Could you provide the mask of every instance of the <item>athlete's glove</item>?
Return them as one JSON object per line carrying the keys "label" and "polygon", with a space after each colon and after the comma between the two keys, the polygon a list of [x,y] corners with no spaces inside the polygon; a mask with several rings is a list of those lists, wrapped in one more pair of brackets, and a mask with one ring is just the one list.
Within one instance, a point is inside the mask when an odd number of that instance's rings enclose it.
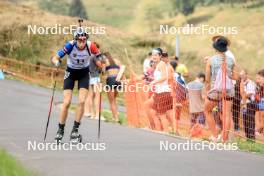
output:
{"label": "athlete's glove", "polygon": [[61,60],[59,59],[55,59],[55,57],[53,56],[50,58],[51,62],[56,66],[54,67],[59,67],[61,64]]}
{"label": "athlete's glove", "polygon": [[61,61],[60,60],[56,60],[58,61],[55,61],[54,65],[57,67],[59,67],[61,65]]}

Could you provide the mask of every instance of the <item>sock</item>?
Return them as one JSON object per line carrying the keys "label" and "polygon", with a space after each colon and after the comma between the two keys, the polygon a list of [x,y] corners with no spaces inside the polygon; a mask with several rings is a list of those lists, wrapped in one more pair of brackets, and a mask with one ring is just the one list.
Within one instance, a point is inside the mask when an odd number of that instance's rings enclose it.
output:
{"label": "sock", "polygon": [[60,129],[64,130],[65,124],[63,124],[59,123],[59,129]]}
{"label": "sock", "polygon": [[74,121],[74,123],[73,128],[78,129],[80,124],[80,122]]}

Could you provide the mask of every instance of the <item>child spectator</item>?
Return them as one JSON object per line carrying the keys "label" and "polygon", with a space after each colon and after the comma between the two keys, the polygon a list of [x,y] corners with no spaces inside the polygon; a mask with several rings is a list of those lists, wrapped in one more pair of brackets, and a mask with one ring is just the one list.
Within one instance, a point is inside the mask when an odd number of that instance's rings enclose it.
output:
{"label": "child spectator", "polygon": [[187,84],[188,95],[189,99],[189,108],[191,124],[190,129],[197,123],[197,119],[200,124],[205,125],[205,119],[203,111],[204,111],[204,105],[205,93],[204,88],[205,74],[203,73],[199,73],[194,81],[191,82]]}
{"label": "child spectator", "polygon": [[255,123],[256,103],[255,99],[256,91],[256,86],[255,82],[249,79],[247,75],[247,71],[246,70],[242,70],[240,73],[241,81],[240,89],[241,89],[242,100],[241,105],[242,105],[243,121],[244,126],[245,134],[248,139],[255,139]]}
{"label": "child spectator", "polygon": [[146,74],[147,74],[148,71],[151,67],[152,56],[152,52],[149,52],[147,58],[144,60],[143,65],[143,73]]}

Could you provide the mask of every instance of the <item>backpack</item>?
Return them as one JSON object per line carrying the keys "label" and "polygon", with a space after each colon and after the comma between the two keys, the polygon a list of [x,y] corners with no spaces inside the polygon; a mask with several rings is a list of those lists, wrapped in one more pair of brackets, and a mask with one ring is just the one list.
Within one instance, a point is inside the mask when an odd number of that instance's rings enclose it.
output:
{"label": "backpack", "polygon": [[174,88],[173,88],[176,95],[177,102],[181,102],[186,100],[187,98],[187,89],[185,85],[185,82],[182,77],[180,73],[176,73],[179,75],[176,77],[176,81],[174,81]]}
{"label": "backpack", "polygon": [[185,82],[183,77],[182,77],[181,73],[178,73],[177,71],[178,77],[177,75],[176,81],[183,86],[185,86]]}
{"label": "backpack", "polygon": [[224,60],[222,63],[220,68],[217,73],[216,79],[214,83],[214,90],[221,92],[224,90],[229,91],[231,91],[234,87],[232,81],[232,79],[227,75],[225,57]]}

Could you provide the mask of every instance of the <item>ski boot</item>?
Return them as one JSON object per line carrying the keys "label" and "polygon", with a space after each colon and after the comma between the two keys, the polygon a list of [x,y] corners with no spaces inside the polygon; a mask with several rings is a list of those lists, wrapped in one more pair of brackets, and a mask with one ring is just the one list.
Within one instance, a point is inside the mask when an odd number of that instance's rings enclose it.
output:
{"label": "ski boot", "polygon": [[73,128],[73,129],[70,136],[70,143],[74,144],[75,145],[82,142],[82,136],[80,133],[79,135],[78,128]]}
{"label": "ski boot", "polygon": [[55,142],[58,144],[60,144],[62,139],[64,135],[64,130],[60,128],[59,128],[55,137]]}

